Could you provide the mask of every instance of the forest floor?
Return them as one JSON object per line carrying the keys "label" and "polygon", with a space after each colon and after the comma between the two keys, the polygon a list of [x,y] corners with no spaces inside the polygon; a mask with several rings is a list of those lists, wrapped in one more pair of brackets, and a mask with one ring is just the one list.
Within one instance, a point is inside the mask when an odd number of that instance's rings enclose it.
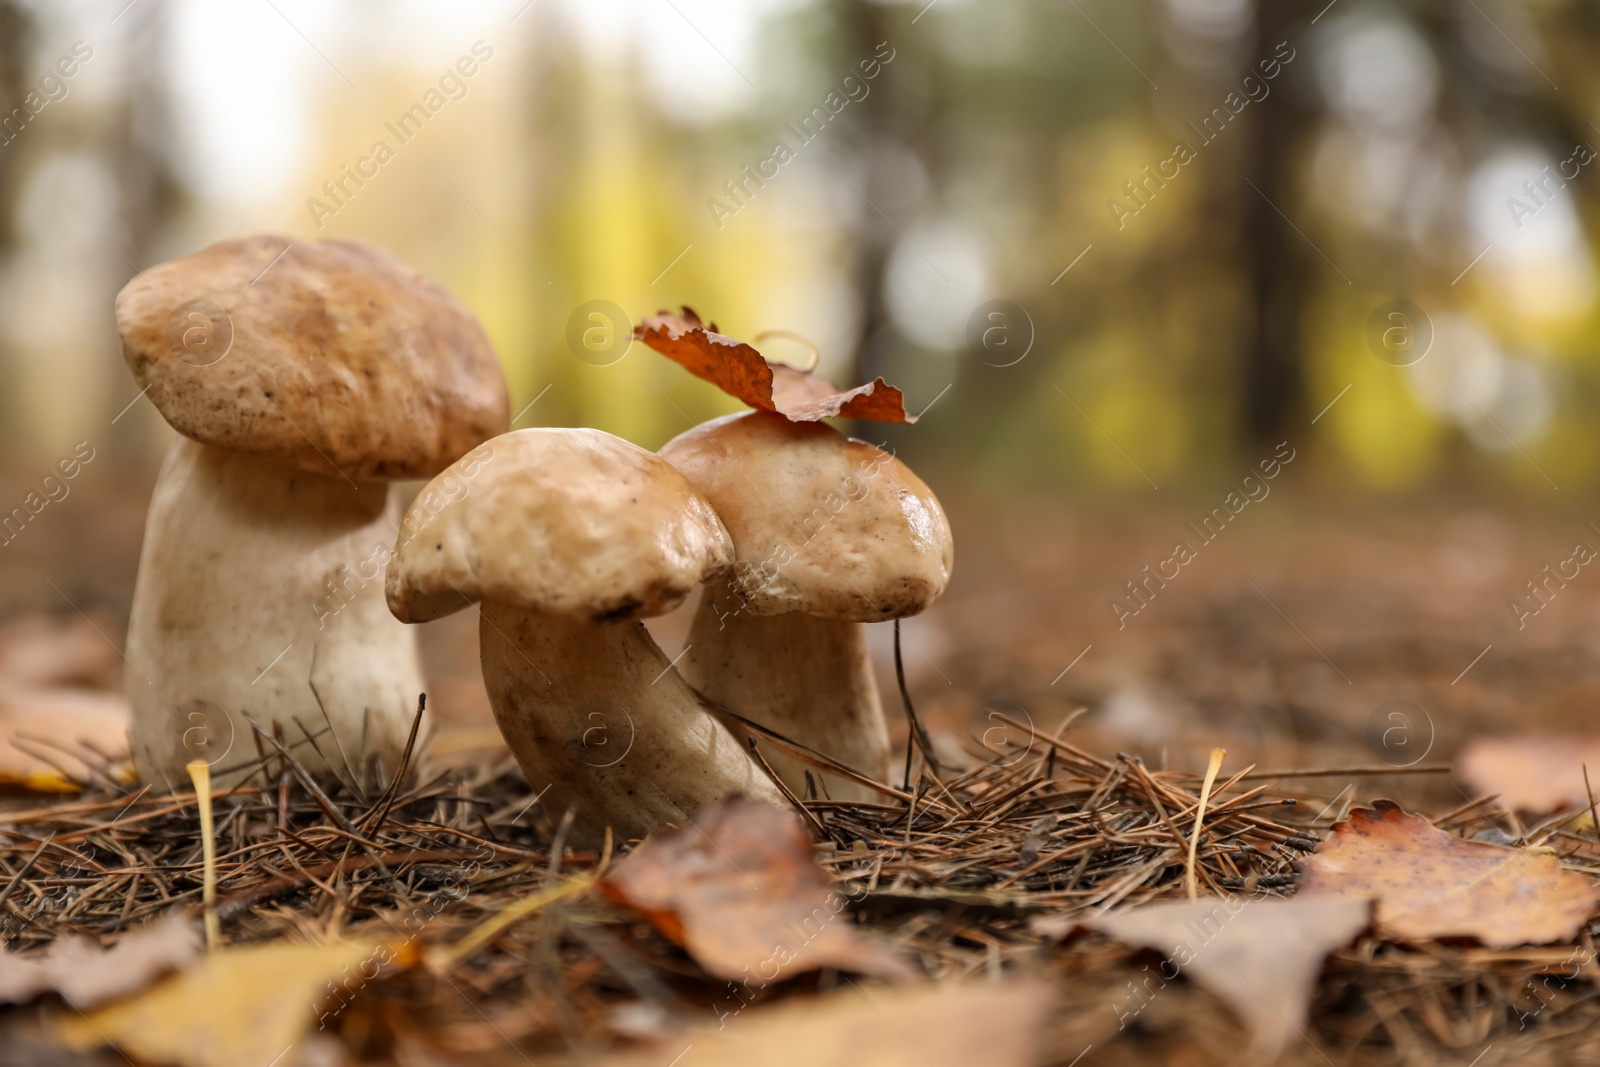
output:
{"label": "forest floor", "polygon": [[[1249,768],[1327,772],[1309,776],[1243,779],[1216,793],[1218,803],[1298,801],[1255,818],[1228,811],[1206,833],[1255,843],[1246,859],[1212,848],[1200,861],[1202,885],[1291,897],[1300,859],[1348,811],[1388,798],[1459,835],[1551,847],[1584,874],[1600,866],[1600,846],[1507,813],[1447,766],[1475,737],[1580,734],[1592,729],[1591,681],[1600,665],[1600,580],[1585,568],[1531,600],[1527,589],[1600,534],[1572,519],[1442,500],[1396,507],[1271,497],[1247,508],[1208,542],[1191,526],[1208,508],[1005,498],[974,492],[947,501],[958,543],[956,577],[942,602],[901,629],[908,692],[931,736],[943,783],[979,829],[953,840],[944,819],[899,808],[814,809],[840,886],[863,888],[858,923],[936,975],[1004,991],[1002,999],[967,998],[999,1064],[1234,1063],[1255,1045],[1227,999],[1199,980],[1169,982],[1130,1013],[1134,984],[1160,958],[1070,926],[1097,906],[1184,899],[1183,835],[1133,840],[1198,801],[1209,750],[1226,749],[1219,782]],[[304,1062],[658,1062],[665,1067],[694,1025],[723,1019],[721,980],[627,909],[593,894],[553,903],[452,972],[418,965],[368,988]],[[225,886],[239,901],[225,936],[236,942],[364,931],[438,884],[461,839],[437,836],[475,812],[498,843],[492,879],[426,928],[423,951],[450,945],[516,901],[602,874],[613,856],[591,850],[550,857],[558,820],[513,818],[529,790],[496,742],[477,669],[475,617],[466,613],[421,628],[437,730],[418,785],[387,813],[368,796],[334,794],[332,805],[356,827],[384,829],[390,878],[325,889],[319,848],[267,866],[236,863]],[[1372,932],[1332,954],[1280,1063],[1579,1063],[1600,1012],[1591,928],[1556,946],[1499,953],[1461,940],[1409,946]],[[88,620],[105,647],[84,652],[83,680],[114,688],[145,499],[136,483],[83,494],[0,552],[0,621],[35,616]],[[158,856],[151,834],[192,835],[194,812],[177,805],[121,843],[168,873],[129,885],[127,901],[87,903],[56,923],[41,910],[9,938],[14,949],[42,946],[56,929],[107,935],[130,915],[196,894],[189,844]],[[963,1011],[915,1004],[825,968],[762,991],[741,1023],[785,1047],[783,1008],[856,994],[893,1030],[924,1026],[926,1010],[962,1023]],[[241,799],[237,845],[274,835],[274,807],[307,840],[327,818],[310,795]],[[0,848],[19,895],[0,904],[17,913],[24,892],[50,898],[76,874],[45,856],[23,871],[40,838],[31,829]],[[40,1063],[121,1063],[115,1054],[57,1052],[46,1006],[0,1014],[0,1024]],[[891,627],[874,626],[870,638],[897,738],[908,735],[894,676]],[[35,819],[60,835],[107,835],[112,808]],[[1042,834],[1097,874],[1028,873]],[[795,1033],[849,1034],[872,1023],[820,1010]],[[689,607],[650,624],[669,657],[682,645]],[[879,1063],[953,1062],[936,1025],[947,1050],[884,1051]],[[1044,771],[1061,779],[1012,807],[1011,791]],[[1039,825],[1093,810],[1104,817],[1068,833]],[[1044,1006],[1006,1022],[1007,1004],[1032,1005],[1031,980],[1045,984]],[[0,814],[48,810],[37,797],[8,800]],[[1546,976],[1576,955],[1579,977],[1551,985]],[[309,875],[286,895],[269,888],[304,865]],[[1069,749],[1046,741],[1070,718]],[[96,786],[81,801],[117,799]],[[799,1056],[745,1062],[826,1062]],[[1193,558],[1171,563],[1181,542]]]}

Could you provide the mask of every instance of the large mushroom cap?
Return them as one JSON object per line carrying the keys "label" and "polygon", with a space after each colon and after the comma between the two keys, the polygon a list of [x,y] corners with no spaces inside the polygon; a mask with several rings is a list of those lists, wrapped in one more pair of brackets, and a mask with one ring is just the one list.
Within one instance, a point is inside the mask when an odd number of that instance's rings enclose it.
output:
{"label": "large mushroom cap", "polygon": [[946,516],[933,492],[897,458],[866,442],[849,439],[823,423],[794,422],[771,412],[751,411],[706,422],[673,439],[659,451],[715,506],[735,544],[737,589],[747,610],[756,615],[802,613],[859,622],[875,622],[913,615],[927,608],[945,590],[953,561],[953,540]]}
{"label": "large mushroom cap", "polygon": [[449,468],[426,487],[408,511],[385,583],[390,611],[403,622],[420,622],[446,615],[479,598],[532,610],[599,621],[659,615],[677,606],[706,574],[729,567],[733,550],[726,531],[709,503],[665,459],[599,430],[542,428],[514,431],[491,440]]}
{"label": "large mushroom cap", "polygon": [[193,255],[156,266],[134,278],[116,297],[116,316],[126,362],[163,416],[178,432],[208,445],[265,456],[313,473],[366,479],[428,477],[508,426],[508,398],[501,366],[481,326],[470,310],[450,293],[383,250],[351,239],[305,242],[258,234],[218,242]]}

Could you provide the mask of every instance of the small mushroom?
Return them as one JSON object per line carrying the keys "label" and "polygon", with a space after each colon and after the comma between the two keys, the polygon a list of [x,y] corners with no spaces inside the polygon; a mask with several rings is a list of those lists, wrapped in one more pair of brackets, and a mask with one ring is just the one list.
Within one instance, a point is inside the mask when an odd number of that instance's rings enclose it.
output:
{"label": "small mushroom", "polygon": [[668,462],[617,437],[590,429],[527,429],[494,438],[465,492],[431,516],[407,516],[419,535],[398,545],[385,585],[390,609],[402,622],[427,622],[480,600],[480,652],[485,683],[499,728],[548,811],[575,810],[575,831],[585,840],[598,840],[607,825],[627,839],[740,793],[782,807],[787,801],[738,741],[703,705],[639,622],[678,606],[706,574],[727,567],[734,553],[715,511]]}
{"label": "small mushroom", "polygon": [[[885,719],[860,624],[909,617],[927,608],[946,588],[954,555],[949,525],[935,494],[895,456],[817,422],[793,422],[774,412],[753,411],[709,421],[671,440],[660,451],[716,509],[733,540],[736,564],[724,581],[709,581],[695,616],[680,671],[709,700],[885,782],[889,773],[889,744]],[[774,752],[768,760],[791,790],[803,794],[807,764]],[[873,793],[838,776],[824,776],[832,799],[870,799]]]}
{"label": "small mushroom", "polygon": [[151,501],[129,623],[127,680],[134,758],[142,779],[177,786],[188,781],[184,765],[196,756],[218,765],[216,780],[229,785],[256,751],[245,715],[281,726],[298,759],[315,772],[349,770],[363,777],[396,768],[423,684],[414,635],[385,611],[380,580],[399,526],[399,503],[390,479],[428,477],[508,426],[508,399],[498,361],[477,319],[458,299],[387,253],[355,241],[293,242],[280,236],[229,239],[136,276],[119,294],[115,307],[125,360],[153,404],[180,434],[161,469]]}

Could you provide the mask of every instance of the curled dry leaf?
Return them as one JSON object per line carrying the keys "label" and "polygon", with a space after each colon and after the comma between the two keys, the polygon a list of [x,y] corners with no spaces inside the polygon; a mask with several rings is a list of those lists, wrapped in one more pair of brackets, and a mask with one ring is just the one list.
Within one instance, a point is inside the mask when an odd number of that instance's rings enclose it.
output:
{"label": "curled dry leaf", "polygon": [[1270,1063],[1304,1026],[1322,964],[1330,951],[1348,945],[1371,921],[1371,904],[1367,900],[1224,897],[1160,904],[1098,916],[1078,924],[1124,944],[1161,952],[1163,959],[1141,979],[1128,981],[1129,994],[1116,1007],[1119,1022],[1129,1022],[1166,984],[1182,974],[1223,1000],[1252,1034],[1253,1053]]}
{"label": "curled dry leaf", "polygon": [[1502,805],[1511,810],[1545,814],[1569,808],[1587,807],[1590,802],[1584,779],[1585,765],[1596,797],[1600,800],[1600,737],[1534,737],[1482,737],[1466,744],[1456,762],[1459,774],[1476,795],[1497,794]]}
{"label": "curled dry leaf", "polygon": [[[778,1007],[751,1009],[732,1026],[726,1018],[721,1024],[684,1031],[645,1048],[603,1060],[600,1067],[662,1067],[680,1056],[685,1067],[748,1067],[817,1067],[828,1064],[858,1064],[876,1067],[1022,1067],[1039,1062],[1042,1026],[1055,994],[1044,982],[1022,981],[1000,985],[984,983],[895,990],[857,987],[819,999],[792,1000]],[[682,1057],[687,1045],[694,1050],[690,1057]]]}
{"label": "curled dry leaf", "polygon": [[894,953],[861,937],[843,912],[847,903],[814,859],[811,839],[794,815],[752,800],[736,798],[696,814],[691,825],[650,838],[617,865],[600,883],[604,894],[640,913],[667,937],[685,948],[709,973],[729,980],[754,981],[754,989],[814,968],[831,967],[899,981],[913,976],[910,966]]}
{"label": "curled dry leaf", "polygon": [[1462,839],[1437,828],[1425,818],[1405,813],[1391,801],[1377,800],[1371,809],[1356,808],[1303,863],[1299,891],[1301,897],[1375,898],[1377,924],[1399,939],[1475,938],[1488,947],[1498,949],[1571,940],[1592,913],[1600,893],[1586,876],[1563,869],[1554,852],[1516,848]]}
{"label": "curled dry leaf", "polygon": [[81,935],[58,938],[45,952],[28,957],[0,951],[0,1002],[25,1003],[50,991],[58,992],[67,1003],[83,1011],[138,991],[166,973],[185,966],[200,954],[201,942],[197,924],[176,911],[124,935],[113,947],[103,948]]}
{"label": "curled dry leaf", "polygon": [[903,393],[880,377],[871,383],[844,391],[817,375],[767,360],[751,345],[707,328],[693,310],[685,305],[679,315],[664,311],[639,323],[633,336],[698,376],[754,408],[774,411],[795,422],[810,422],[832,417],[858,418],[884,422],[911,423],[917,421],[905,411]]}
{"label": "curled dry leaf", "polygon": [[85,1051],[108,1044],[137,1061],[179,1067],[223,1067],[290,1062],[284,1054],[303,1042],[309,1030],[331,1024],[347,1003],[390,962],[410,963],[385,944],[344,938],[319,944],[275,943],[227,949],[205,956],[200,962],[133,997],[81,1014],[66,1015],[58,1023],[58,1035],[71,1047]]}

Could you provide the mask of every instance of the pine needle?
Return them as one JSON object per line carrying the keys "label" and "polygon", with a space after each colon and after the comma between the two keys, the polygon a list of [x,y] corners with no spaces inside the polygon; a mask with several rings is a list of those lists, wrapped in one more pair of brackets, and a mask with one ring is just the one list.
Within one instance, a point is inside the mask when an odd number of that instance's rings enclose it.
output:
{"label": "pine needle", "polygon": [[1188,897],[1192,900],[1198,898],[1197,859],[1197,851],[1208,799],[1226,753],[1226,749],[1214,748],[1210,751],[1207,771],[1204,779],[1196,812],[1194,828],[1190,839],[1186,867],[1185,881]]}
{"label": "pine needle", "polygon": [[565,882],[515,902],[475,928],[459,941],[447,948],[437,949],[427,954],[426,963],[429,970],[436,974],[449,974],[457,964],[488,944],[504,929],[554,903],[579,894],[592,886],[596,880],[593,875],[578,875]]}

